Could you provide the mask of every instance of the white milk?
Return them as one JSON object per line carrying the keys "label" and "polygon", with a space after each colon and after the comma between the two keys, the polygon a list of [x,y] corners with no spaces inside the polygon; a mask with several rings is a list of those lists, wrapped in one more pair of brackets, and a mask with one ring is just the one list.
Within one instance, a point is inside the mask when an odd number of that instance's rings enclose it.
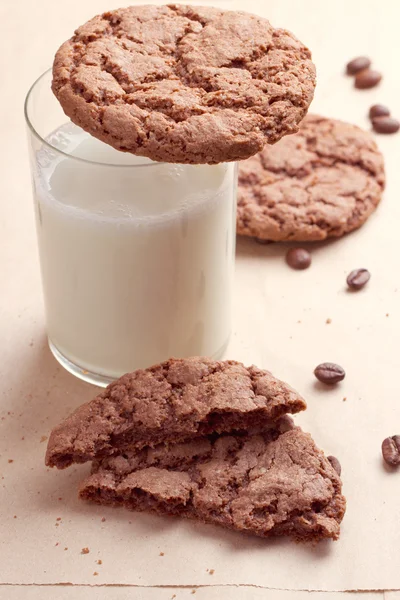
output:
{"label": "white milk", "polygon": [[50,136],[47,141],[67,154],[60,154],[49,147],[41,149],[36,155],[35,190],[37,225],[49,340],[64,357],[82,369],[106,377],[115,378],[126,372],[153,364],[171,357],[185,357],[195,355],[220,356],[229,338],[231,321],[231,301],[235,231],[235,165],[197,166],[157,164],[145,159],[121,153],[95,139],[72,124],[66,124]]}

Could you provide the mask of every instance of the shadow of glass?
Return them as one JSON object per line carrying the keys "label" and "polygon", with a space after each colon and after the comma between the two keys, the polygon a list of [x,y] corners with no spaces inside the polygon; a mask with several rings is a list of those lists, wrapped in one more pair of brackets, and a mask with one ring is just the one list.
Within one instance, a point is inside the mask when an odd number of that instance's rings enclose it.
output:
{"label": "shadow of glass", "polygon": [[77,379],[61,367],[50,352],[45,335],[41,335],[32,346],[25,348],[16,348],[15,366],[22,364],[24,368],[17,368],[8,374],[7,379],[9,383],[8,389],[4,391],[1,407],[1,412],[4,417],[2,431],[2,435],[11,443],[24,437],[27,442],[31,437],[46,436],[56,424],[64,418],[78,406],[94,397],[98,392],[98,388]]}

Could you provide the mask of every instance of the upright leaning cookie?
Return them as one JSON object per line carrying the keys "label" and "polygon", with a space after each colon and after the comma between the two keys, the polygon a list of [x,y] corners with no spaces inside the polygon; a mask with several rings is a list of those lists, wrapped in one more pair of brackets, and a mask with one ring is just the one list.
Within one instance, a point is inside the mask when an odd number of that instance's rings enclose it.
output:
{"label": "upright leaning cookie", "polygon": [[351,124],[314,115],[308,115],[301,124],[300,130],[296,135],[288,136],[273,146],[267,146],[257,155],[242,163],[239,170],[239,189],[237,219],[237,230],[238,234],[274,241],[316,241],[331,237],[338,237],[359,227],[364,223],[380,201],[385,181],[383,158],[371,134]]}
{"label": "upright leaning cookie", "polygon": [[178,5],[158,6],[147,5],[124,8],[95,17],[77,30],[72,38],[61,46],[55,58],[53,69],[53,91],[71,120],[94,136],[118,149],[160,161],[184,163],[214,163],[244,159],[256,153],[267,143],[274,143],[283,136],[297,131],[299,123],[306,113],[313,96],[315,84],[315,70],[309,50],[290,33],[281,29],[274,29],[266,19],[242,12],[224,11],[215,8]]}

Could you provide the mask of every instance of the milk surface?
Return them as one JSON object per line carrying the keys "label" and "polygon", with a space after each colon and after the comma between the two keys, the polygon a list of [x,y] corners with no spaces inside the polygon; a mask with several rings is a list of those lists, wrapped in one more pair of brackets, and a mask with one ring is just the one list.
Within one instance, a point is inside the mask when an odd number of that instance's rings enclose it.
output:
{"label": "milk surface", "polygon": [[37,226],[49,339],[62,355],[76,365],[93,373],[113,378],[138,368],[146,367],[171,357],[184,357],[196,355],[217,356],[222,352],[230,332],[236,200],[235,165],[179,165],[157,164],[143,158],[119,152],[87,134],[73,124],[66,124],[48,137],[48,142],[66,154],[45,146],[36,154],[35,195]]}

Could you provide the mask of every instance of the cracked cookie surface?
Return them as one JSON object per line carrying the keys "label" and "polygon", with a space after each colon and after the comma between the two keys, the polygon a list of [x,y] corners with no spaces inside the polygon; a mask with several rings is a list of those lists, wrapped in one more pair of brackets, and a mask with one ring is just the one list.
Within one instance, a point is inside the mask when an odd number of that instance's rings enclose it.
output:
{"label": "cracked cookie surface", "polygon": [[286,137],[272,147],[267,146],[257,155],[240,164],[237,221],[237,234],[273,241],[317,241],[332,237],[338,237],[361,226],[380,202],[385,182],[383,158],[371,134],[353,125],[340,121],[309,114],[304,119],[297,134]]}
{"label": "cracked cookie surface", "polygon": [[291,387],[277,379],[270,373],[253,366],[248,368],[236,361],[213,361],[209,359],[195,357],[187,359],[172,359],[150,368],[127,374],[111,384],[96,398],[80,407],[52,431],[48,444],[46,459],[48,465],[64,468],[75,462],[84,462],[130,449],[188,440],[205,435],[239,431],[258,431],[274,427],[277,420],[288,413],[295,413],[307,408],[304,400]]}
{"label": "cracked cookie surface", "polygon": [[315,84],[315,70],[309,50],[288,31],[273,28],[266,19],[242,12],[224,11],[215,8],[178,5],[158,6],[146,5],[116,10],[96,17],[78,29],[73,37],[62,45],[56,55],[53,67],[53,91],[71,120],[94,136],[118,149],[160,161],[183,163],[215,163],[245,159],[259,151],[267,143],[274,143],[283,136],[297,131],[299,123],[306,113],[313,96]]}
{"label": "cracked cookie surface", "polygon": [[271,431],[262,435],[224,436],[214,439],[203,439],[168,447],[163,446],[136,453],[129,452],[93,464],[92,475],[81,485],[80,496],[98,503],[125,507],[131,509],[192,518],[260,536],[287,535],[301,541],[316,541],[326,538],[338,539],[340,531],[340,524],[345,511],[345,500],[341,493],[341,480],[325,456],[315,445],[310,436],[297,427],[283,433]]}

